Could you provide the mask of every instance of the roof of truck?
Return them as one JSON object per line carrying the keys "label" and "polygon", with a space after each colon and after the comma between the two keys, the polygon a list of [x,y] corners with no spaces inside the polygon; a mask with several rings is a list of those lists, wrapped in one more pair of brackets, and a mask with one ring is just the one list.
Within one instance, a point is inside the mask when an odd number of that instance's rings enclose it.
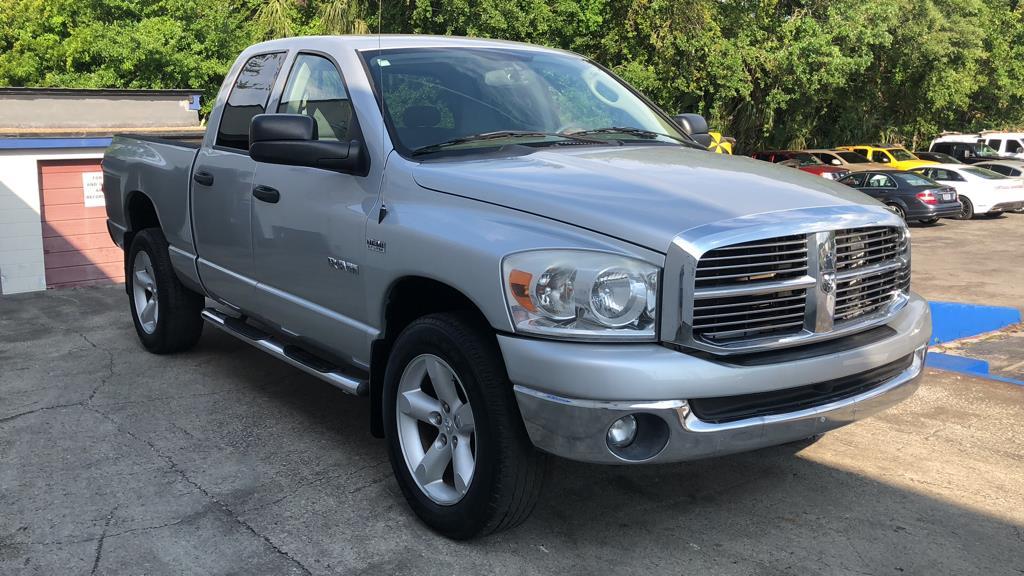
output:
{"label": "roof of truck", "polygon": [[301,36],[272,40],[253,45],[247,51],[277,48],[289,49],[300,47],[307,48],[317,44],[339,44],[360,51],[381,49],[442,47],[493,48],[499,47],[541,51],[570,53],[566,51],[520,42],[454,36],[401,34],[388,34],[384,35],[347,35],[325,36]]}

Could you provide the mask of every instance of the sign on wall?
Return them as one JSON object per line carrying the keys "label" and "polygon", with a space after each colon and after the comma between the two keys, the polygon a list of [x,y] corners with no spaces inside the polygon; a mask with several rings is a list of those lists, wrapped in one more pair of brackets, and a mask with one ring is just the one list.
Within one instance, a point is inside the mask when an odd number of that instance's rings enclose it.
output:
{"label": "sign on wall", "polygon": [[84,194],[84,207],[105,207],[105,200],[102,187],[103,181],[103,172],[82,172],[82,182]]}

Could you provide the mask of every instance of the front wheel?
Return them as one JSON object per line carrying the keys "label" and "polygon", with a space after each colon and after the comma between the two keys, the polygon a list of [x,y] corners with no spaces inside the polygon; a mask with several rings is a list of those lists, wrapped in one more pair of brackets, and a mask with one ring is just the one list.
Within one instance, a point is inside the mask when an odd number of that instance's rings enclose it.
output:
{"label": "front wheel", "polygon": [[201,311],[205,300],[202,296],[184,287],[175,274],[170,259],[166,240],[159,228],[149,228],[138,232],[133,238],[127,255],[126,280],[132,317],[138,337],[148,351],[159,354],[178,352],[192,347],[198,340],[202,331]]}
{"label": "front wheel", "polygon": [[527,518],[540,495],[545,457],[534,448],[524,428],[511,385],[492,334],[469,315],[446,313],[427,316],[412,323],[397,339],[388,362],[384,381],[383,413],[391,465],[405,497],[419,518],[439,533],[454,539],[466,539],[511,528]]}

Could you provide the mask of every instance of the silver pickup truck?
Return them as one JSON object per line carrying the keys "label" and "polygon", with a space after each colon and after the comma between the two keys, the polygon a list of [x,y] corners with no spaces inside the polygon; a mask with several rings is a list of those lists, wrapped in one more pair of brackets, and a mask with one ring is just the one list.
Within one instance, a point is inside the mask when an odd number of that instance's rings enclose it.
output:
{"label": "silver pickup truck", "polygon": [[395,475],[411,507],[429,526],[455,539],[512,527],[525,519],[538,499],[546,453],[593,463],[628,464],[674,462],[803,441],[891,406],[913,394],[922,371],[931,326],[927,303],[910,291],[910,242],[906,224],[879,203],[849,188],[786,167],[710,153],[696,143],[708,130],[699,115],[669,116],[607,70],[575,54],[521,44],[458,38],[372,36],[293,38],[254,45],[239,57],[222,86],[200,147],[142,137],[117,137],[102,162],[110,234],[125,251],[128,302],[139,339],[151,353],[179,352],[195,345],[205,322],[351,394],[368,397],[373,434],[386,438]]}

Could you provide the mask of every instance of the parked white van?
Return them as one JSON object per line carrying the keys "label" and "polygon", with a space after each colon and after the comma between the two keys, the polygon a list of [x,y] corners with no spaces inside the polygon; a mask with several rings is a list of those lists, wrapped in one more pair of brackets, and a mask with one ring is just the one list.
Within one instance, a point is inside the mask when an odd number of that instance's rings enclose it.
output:
{"label": "parked white van", "polygon": [[1024,132],[982,132],[979,136],[979,140],[983,141],[989,146],[998,152],[1003,156],[1024,159]]}

